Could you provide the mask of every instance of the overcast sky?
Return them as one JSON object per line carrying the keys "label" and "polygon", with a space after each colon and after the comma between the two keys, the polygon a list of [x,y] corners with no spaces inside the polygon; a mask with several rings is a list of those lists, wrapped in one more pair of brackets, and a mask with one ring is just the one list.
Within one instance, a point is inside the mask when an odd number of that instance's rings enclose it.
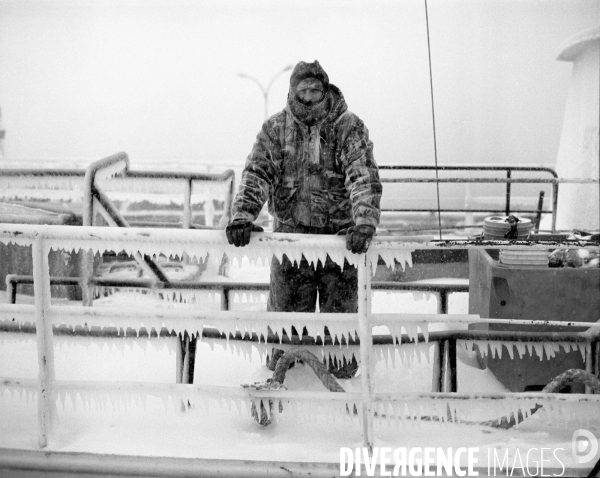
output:
{"label": "overcast sky", "polygon": [[[365,121],[375,145],[375,156],[379,164],[433,164],[433,140],[424,0],[368,1],[345,0],[261,1],[216,0],[204,1],[162,0],[0,0],[0,107],[5,131],[4,160],[39,160],[50,166],[61,161],[79,161],[84,164],[119,151],[127,151],[135,168],[171,162],[220,166],[242,166],[263,120],[263,98],[256,83],[238,76],[241,71],[265,83],[286,65],[318,59],[345,96],[350,109]],[[600,8],[599,0],[428,0],[439,164],[467,163],[554,164],[572,64],[555,60],[560,47],[569,37],[598,23]],[[270,96],[270,115],[284,107],[290,72],[275,80]]]}

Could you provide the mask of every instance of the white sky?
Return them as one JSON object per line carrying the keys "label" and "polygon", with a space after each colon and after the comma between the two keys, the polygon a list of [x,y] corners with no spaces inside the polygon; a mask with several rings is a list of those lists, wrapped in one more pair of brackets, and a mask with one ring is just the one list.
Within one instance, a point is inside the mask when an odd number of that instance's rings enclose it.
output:
{"label": "white sky", "polygon": [[[351,110],[365,120],[375,144],[375,157],[379,164],[434,164],[424,0],[368,1],[347,0],[259,1],[219,0],[195,1],[175,0],[0,0],[0,107],[5,131],[4,160],[42,161],[49,166],[60,161],[80,161],[84,164],[119,151],[127,151],[136,169],[169,162],[242,167],[263,119],[263,101],[258,86],[237,76],[241,71],[265,83],[285,65],[318,59],[345,96]],[[429,11],[439,164],[471,163],[536,164],[554,165],[572,64],[555,60],[560,47],[569,37],[598,23],[600,8],[599,0],[428,0]],[[270,114],[284,108],[289,72],[276,79],[270,95]]]}

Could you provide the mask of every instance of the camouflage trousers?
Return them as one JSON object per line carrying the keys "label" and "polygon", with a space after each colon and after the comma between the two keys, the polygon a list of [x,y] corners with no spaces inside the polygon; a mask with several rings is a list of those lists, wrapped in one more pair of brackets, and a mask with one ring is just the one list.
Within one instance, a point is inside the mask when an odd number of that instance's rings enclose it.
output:
{"label": "camouflage trousers", "polygon": [[325,263],[318,262],[316,267],[310,264],[303,257],[300,263],[295,265],[284,255],[281,262],[273,257],[270,274],[270,291],[267,306],[267,311],[300,312],[315,312],[318,298],[320,312],[343,313],[357,313],[357,269],[346,261],[343,269],[327,256]]}
{"label": "camouflage trousers", "polygon": [[[274,257],[271,263],[270,280],[270,290],[267,306],[267,311],[296,312],[315,312],[318,298],[320,312],[339,313],[356,313],[358,308],[357,292],[358,288],[358,277],[357,268],[344,261],[343,269],[327,256],[324,264],[318,261],[316,267],[303,258],[300,263],[295,265],[284,255],[281,262]],[[358,367],[357,361],[353,357],[352,361],[331,362],[329,371],[339,378],[349,378],[354,376]],[[267,358],[267,367],[271,370],[275,370],[277,362],[283,351],[273,348],[271,356]],[[301,332],[292,327],[287,333],[291,338],[295,337],[303,339],[309,335],[305,327]],[[325,325],[323,333],[329,336],[329,329]]]}

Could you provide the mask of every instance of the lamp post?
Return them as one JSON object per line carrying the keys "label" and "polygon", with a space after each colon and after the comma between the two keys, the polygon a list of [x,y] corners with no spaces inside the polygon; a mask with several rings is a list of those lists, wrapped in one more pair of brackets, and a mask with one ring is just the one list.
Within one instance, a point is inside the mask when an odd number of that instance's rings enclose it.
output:
{"label": "lamp post", "polygon": [[259,87],[263,96],[264,100],[264,108],[265,120],[268,119],[268,97],[270,89],[274,82],[276,78],[285,72],[291,70],[293,67],[293,65],[288,65],[281,70],[272,77],[268,84],[266,89],[259,80],[251,76],[244,73],[239,73],[238,75],[239,77],[251,80],[256,83]]}

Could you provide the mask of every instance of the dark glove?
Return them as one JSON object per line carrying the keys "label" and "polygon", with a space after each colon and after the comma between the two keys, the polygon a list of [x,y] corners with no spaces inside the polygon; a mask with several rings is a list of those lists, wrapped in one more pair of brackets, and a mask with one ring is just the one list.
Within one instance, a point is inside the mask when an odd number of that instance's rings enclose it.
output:
{"label": "dark glove", "polygon": [[[375,234],[376,230],[373,226],[367,225],[352,226],[345,230],[346,236],[346,245],[347,249],[354,253],[365,253],[370,245],[372,239]],[[344,232],[341,230],[339,234]]]}
{"label": "dark glove", "polygon": [[250,243],[251,232],[263,232],[264,230],[262,227],[255,225],[251,222],[246,220],[234,220],[226,226],[226,234],[229,244],[233,244],[237,247],[242,247]]}

